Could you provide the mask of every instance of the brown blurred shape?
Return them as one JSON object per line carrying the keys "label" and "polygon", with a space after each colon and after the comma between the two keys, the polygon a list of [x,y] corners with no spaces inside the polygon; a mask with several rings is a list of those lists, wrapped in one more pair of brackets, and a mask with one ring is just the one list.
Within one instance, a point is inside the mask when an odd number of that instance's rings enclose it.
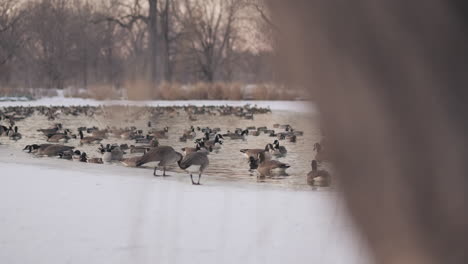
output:
{"label": "brown blurred shape", "polygon": [[344,197],[355,223],[366,239],[374,255],[376,263],[463,263],[467,258],[468,237],[467,196],[468,179],[466,158],[468,123],[465,116],[468,112],[466,79],[467,44],[463,18],[464,9],[454,9],[461,1],[449,1],[357,0],[353,1],[303,0],[271,0],[270,4],[274,21],[280,32],[280,46],[283,51],[281,63],[284,75],[293,83],[299,83],[308,89],[320,108],[323,128],[334,155],[334,162],[338,169]]}

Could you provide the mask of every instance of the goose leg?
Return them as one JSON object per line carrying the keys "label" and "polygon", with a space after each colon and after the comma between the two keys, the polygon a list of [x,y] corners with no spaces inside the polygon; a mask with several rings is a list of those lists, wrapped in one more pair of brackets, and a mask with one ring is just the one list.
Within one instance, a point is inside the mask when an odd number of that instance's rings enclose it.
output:
{"label": "goose leg", "polygon": [[157,175],[156,170],[157,170],[157,166],[156,165],[154,169],[153,176],[158,176],[160,175]]}
{"label": "goose leg", "polygon": [[197,185],[196,184],[193,180],[193,178],[192,174],[190,174],[191,180],[193,185]]}
{"label": "goose leg", "polygon": [[200,183],[201,173],[200,171],[197,185],[202,185]]}
{"label": "goose leg", "polygon": [[166,175],[165,171],[166,173],[166,167],[163,167],[163,176],[168,176],[170,175]]}

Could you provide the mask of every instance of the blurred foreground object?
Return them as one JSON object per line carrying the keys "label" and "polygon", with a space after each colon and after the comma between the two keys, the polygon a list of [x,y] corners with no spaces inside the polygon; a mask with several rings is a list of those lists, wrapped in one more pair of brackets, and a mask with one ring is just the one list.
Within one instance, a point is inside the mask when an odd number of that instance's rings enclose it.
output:
{"label": "blurred foreground object", "polygon": [[357,226],[366,239],[377,263],[463,263],[468,257],[468,198],[467,137],[468,133],[467,66],[466,14],[468,10],[462,1],[445,1],[361,0],[353,1],[299,0],[291,1],[273,0],[268,2],[271,8],[271,15],[278,30],[282,70],[288,80],[308,88],[313,99],[319,105],[324,133],[330,141],[329,148],[338,171],[345,200]]}

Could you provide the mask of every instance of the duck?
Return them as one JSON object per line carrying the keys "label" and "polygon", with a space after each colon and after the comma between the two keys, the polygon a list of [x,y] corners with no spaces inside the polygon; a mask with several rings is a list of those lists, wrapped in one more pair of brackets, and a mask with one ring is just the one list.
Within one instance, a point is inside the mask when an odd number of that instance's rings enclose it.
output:
{"label": "duck", "polygon": [[[182,170],[184,170],[189,173],[191,180],[193,185],[201,185],[200,182],[201,176],[204,171],[208,166],[209,165],[209,161],[208,157],[205,153],[201,152],[194,152],[187,155],[181,159],[177,162],[179,166]],[[198,173],[198,182],[196,183],[194,182],[192,173]]]}
{"label": "duck", "polygon": [[160,146],[150,150],[139,159],[138,160],[135,165],[138,167],[155,161],[156,165],[154,169],[153,176],[160,176],[156,174],[157,167],[163,167],[163,176],[167,176],[166,173],[166,166],[170,165],[177,162],[181,160],[183,156],[178,152],[175,151],[172,147],[168,146]]}
{"label": "duck", "polygon": [[307,182],[309,185],[316,186],[324,187],[329,186],[331,182],[331,178],[329,172],[325,170],[318,170],[318,164],[316,160],[312,160],[311,164],[312,170],[307,175]]}
{"label": "duck", "polygon": [[84,137],[82,130],[79,130],[80,139],[80,143],[83,144],[88,144],[99,143],[103,140],[102,138],[92,137]]}
{"label": "duck", "polygon": [[261,176],[269,176],[272,174],[277,173],[281,173],[279,174],[285,173],[286,169],[290,167],[290,165],[281,162],[276,160],[267,160],[265,157],[265,153],[261,151],[258,155],[258,166],[257,170]]}
{"label": "duck", "polygon": [[276,155],[281,155],[283,156],[287,154],[287,150],[284,146],[280,146],[280,144],[278,140],[275,140],[273,143],[273,147],[270,146],[270,153]]}

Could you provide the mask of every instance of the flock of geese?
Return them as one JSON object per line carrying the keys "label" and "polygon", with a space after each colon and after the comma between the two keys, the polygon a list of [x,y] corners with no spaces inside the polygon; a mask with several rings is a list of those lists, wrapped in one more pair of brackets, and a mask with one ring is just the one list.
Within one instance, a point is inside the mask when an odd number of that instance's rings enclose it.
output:
{"label": "flock of geese", "polygon": [[[168,138],[170,127],[165,127],[161,130],[153,128],[152,122],[148,120],[146,132],[135,127],[126,127],[122,128],[108,127],[101,129],[97,127],[79,127],[76,131],[65,127],[59,122],[50,127],[36,130],[48,143],[38,143],[25,146],[23,150],[37,156],[56,157],[67,160],[75,160],[80,162],[101,164],[119,162],[128,167],[154,167],[153,176],[167,176],[166,171],[171,165],[177,164],[179,168],[187,172],[191,179],[192,184],[199,185],[203,173],[209,165],[209,156],[220,151],[225,140],[242,140],[249,136],[258,136],[263,133],[275,139],[266,144],[264,148],[254,149],[239,149],[247,159],[250,170],[256,170],[261,178],[283,173],[291,166],[274,158],[286,156],[288,152],[285,146],[281,145],[280,141],[296,142],[298,137],[303,136],[303,132],[295,130],[292,126],[285,124],[275,124],[272,129],[265,127],[247,127],[243,129],[239,128],[223,133],[220,128],[200,127],[192,126],[185,131],[180,131],[179,142],[193,142],[193,146],[177,150],[170,146],[159,145],[159,140]],[[100,114],[100,107],[80,106],[75,107],[9,107],[0,110],[0,137],[7,137],[12,140],[17,141],[22,139],[17,123],[30,117],[35,113],[46,116],[48,120],[55,120],[60,114],[75,116],[81,115],[90,116]],[[154,116],[169,112],[176,113],[180,110],[186,111],[191,121],[201,114],[228,115],[234,115],[250,120],[256,113],[267,113],[269,109],[246,106],[240,107],[190,107],[154,107],[142,109],[150,112]],[[319,168],[319,163],[328,159],[324,146],[326,142],[314,143],[315,158],[311,163],[311,170],[307,175],[307,184],[314,186],[329,186],[331,181],[330,173],[325,170]],[[79,146],[87,145],[96,147],[97,157],[91,157],[85,152],[79,150],[73,146],[64,145],[72,141],[79,142]],[[135,141],[135,145],[121,144],[101,144],[103,140],[113,138]],[[194,180],[193,174],[198,175],[197,181]],[[159,169],[163,174],[158,174]]]}

